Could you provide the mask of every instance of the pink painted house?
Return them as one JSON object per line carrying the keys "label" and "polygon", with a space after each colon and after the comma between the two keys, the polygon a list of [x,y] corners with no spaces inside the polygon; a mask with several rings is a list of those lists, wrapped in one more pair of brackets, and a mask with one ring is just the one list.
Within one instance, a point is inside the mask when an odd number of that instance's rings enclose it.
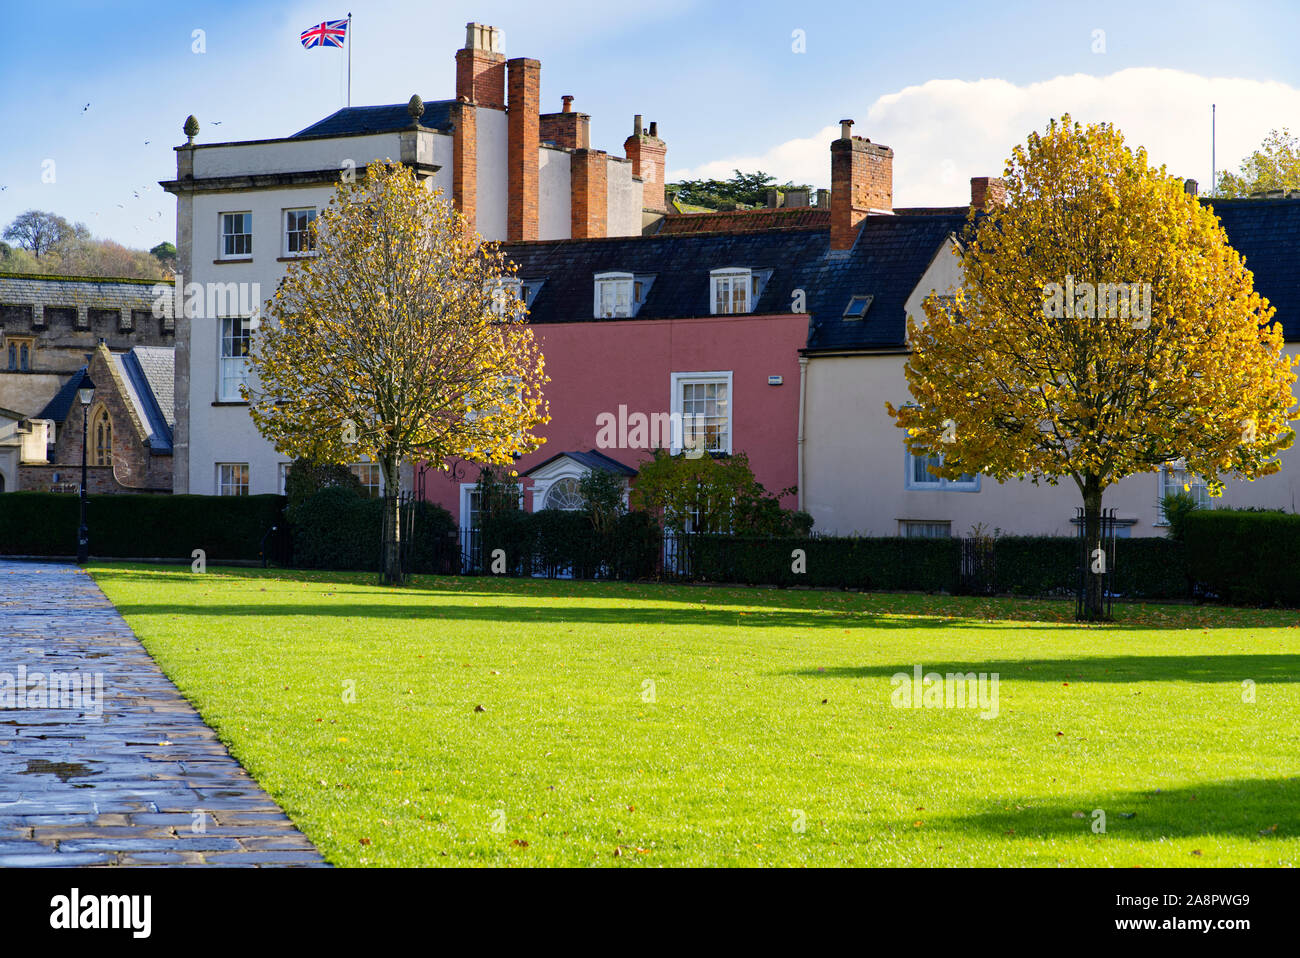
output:
{"label": "pink painted house", "polygon": [[[682,433],[665,427],[673,419],[700,426],[706,450],[714,454],[746,453],[758,480],[772,493],[799,484],[803,367],[799,356],[809,336],[809,319],[797,289],[807,263],[825,259],[829,231],[821,226],[724,233],[672,232],[648,236],[507,244],[546,360],[551,421],[544,429],[545,445],[516,464],[525,489],[524,509],[575,508],[577,479],[593,467],[623,473],[631,484],[653,445],[681,450]],[[423,470],[417,477],[417,493],[449,509],[463,528],[472,526],[479,465],[459,463],[450,471]],[[797,496],[790,495],[782,503],[796,508]]]}

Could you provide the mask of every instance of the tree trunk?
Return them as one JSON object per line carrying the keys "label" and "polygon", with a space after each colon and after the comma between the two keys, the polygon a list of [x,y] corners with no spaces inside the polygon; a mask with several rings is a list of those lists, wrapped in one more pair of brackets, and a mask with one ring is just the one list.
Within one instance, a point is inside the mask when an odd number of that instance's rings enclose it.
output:
{"label": "tree trunk", "polygon": [[401,564],[400,493],[400,478],[399,465],[395,457],[387,455],[381,465],[385,484],[381,578],[382,583],[390,585],[400,585],[403,580]]}
{"label": "tree trunk", "polygon": [[1083,492],[1084,510],[1084,588],[1082,621],[1099,621],[1105,617],[1104,604],[1105,563],[1109,561],[1102,535],[1102,503],[1104,488],[1096,477],[1088,476],[1085,480]]}

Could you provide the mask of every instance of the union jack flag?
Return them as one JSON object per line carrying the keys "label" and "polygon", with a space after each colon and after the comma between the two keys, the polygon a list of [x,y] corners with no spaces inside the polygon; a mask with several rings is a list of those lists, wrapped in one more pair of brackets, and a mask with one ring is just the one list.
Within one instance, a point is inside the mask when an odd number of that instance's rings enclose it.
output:
{"label": "union jack flag", "polygon": [[305,48],[328,46],[340,48],[344,45],[348,21],[344,19],[324,22],[301,33],[301,42]]}

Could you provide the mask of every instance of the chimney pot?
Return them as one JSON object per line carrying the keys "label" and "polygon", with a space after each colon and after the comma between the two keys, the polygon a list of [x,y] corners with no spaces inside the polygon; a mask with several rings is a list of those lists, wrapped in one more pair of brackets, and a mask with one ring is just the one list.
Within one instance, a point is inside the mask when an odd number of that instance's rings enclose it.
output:
{"label": "chimney pot", "polygon": [[657,121],[651,121],[649,127],[649,136],[657,138]]}
{"label": "chimney pot", "polygon": [[851,128],[855,122],[851,119],[843,119],[840,121],[841,125],[841,139],[851,139]]}
{"label": "chimney pot", "polygon": [[574,97],[573,95],[563,95],[562,98],[563,105],[562,112],[567,113],[571,112],[571,108]]}

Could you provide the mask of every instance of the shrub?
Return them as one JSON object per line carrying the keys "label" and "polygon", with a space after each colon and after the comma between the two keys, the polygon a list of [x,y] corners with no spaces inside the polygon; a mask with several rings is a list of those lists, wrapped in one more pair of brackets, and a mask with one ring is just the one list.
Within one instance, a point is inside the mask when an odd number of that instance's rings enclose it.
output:
{"label": "shrub", "polygon": [[1300,606],[1300,515],[1277,512],[1237,510],[1197,510],[1186,517],[1185,528],[1188,569],[1193,580],[1207,593],[1229,603]]}
{"label": "shrub", "polygon": [[[205,550],[207,561],[259,559],[263,538],[273,526],[282,526],[284,497],[272,495],[219,497],[191,495],[143,494],[135,495],[89,495],[87,510],[91,556],[114,558],[158,558],[190,560],[194,549]],[[76,554],[79,520],[79,496],[69,493],[13,492],[0,497],[0,553],[54,556]]]}

